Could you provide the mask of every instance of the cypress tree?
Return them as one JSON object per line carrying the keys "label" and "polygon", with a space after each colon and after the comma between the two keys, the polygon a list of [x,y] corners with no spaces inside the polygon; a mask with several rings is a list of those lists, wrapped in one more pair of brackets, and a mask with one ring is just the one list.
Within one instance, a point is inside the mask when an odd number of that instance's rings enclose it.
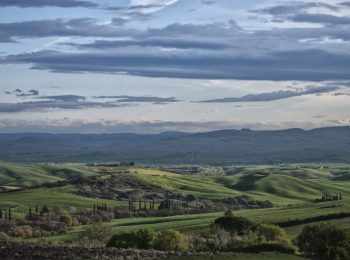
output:
{"label": "cypress tree", "polygon": [[12,215],[11,208],[9,208],[8,213],[9,220],[13,219],[12,218]]}
{"label": "cypress tree", "polygon": [[0,219],[2,219],[2,209],[0,209]]}
{"label": "cypress tree", "polygon": [[39,209],[37,204],[35,208],[35,213],[39,213]]}

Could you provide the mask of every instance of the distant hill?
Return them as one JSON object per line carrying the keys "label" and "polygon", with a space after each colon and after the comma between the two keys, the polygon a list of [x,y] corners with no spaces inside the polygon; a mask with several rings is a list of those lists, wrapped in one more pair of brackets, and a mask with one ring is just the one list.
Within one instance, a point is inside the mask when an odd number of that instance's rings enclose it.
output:
{"label": "distant hill", "polygon": [[172,132],[152,135],[128,134],[48,134],[34,133],[0,134],[0,160],[18,162],[95,162],[118,161],[134,161],[140,163],[168,163],[195,164],[199,163],[212,164],[259,164],[305,162],[350,162],[350,127],[334,127],[332,128],[322,128],[310,130],[292,129],[273,131],[232,130],[224,130],[205,133],[188,133]]}

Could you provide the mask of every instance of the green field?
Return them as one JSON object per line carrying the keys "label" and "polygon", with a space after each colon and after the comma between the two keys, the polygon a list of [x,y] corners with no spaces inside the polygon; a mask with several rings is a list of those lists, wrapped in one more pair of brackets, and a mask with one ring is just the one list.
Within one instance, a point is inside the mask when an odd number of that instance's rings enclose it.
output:
{"label": "green field", "polygon": [[[302,177],[294,177],[295,173],[290,176],[287,174],[286,170],[279,172],[274,167],[272,171],[261,166],[258,168],[255,166],[245,168],[248,173],[239,172],[231,176],[210,177],[206,176],[193,176],[164,172],[153,169],[142,169],[138,168],[132,169],[130,174],[147,183],[157,185],[165,189],[189,194],[193,194],[201,198],[222,198],[244,194],[249,195],[259,200],[269,200],[277,206],[285,206],[291,204],[296,204],[312,202],[324,193],[335,194],[341,193],[345,196],[350,197],[350,182],[338,181],[329,180],[330,173],[330,169],[317,169],[311,168]],[[310,171],[316,174],[311,175]],[[265,169],[265,172],[261,171]]]}
{"label": "green field", "polygon": [[60,165],[52,164],[18,164],[2,162],[0,164],[0,187],[6,188],[6,186],[30,186],[39,185],[45,183],[55,182],[64,180],[69,179],[82,178],[80,177],[92,176],[95,174],[86,167],[81,164],[58,164]]}
{"label": "green field", "polygon": [[[47,165],[37,164],[33,165],[1,163],[0,168],[0,181],[2,185],[11,188],[23,185],[33,185],[49,181],[62,180],[83,176],[104,175],[103,179],[107,181],[109,175],[118,174],[122,176],[130,176],[143,183],[158,186],[165,190],[194,195],[201,199],[208,199],[225,198],[245,194],[260,200],[268,200],[274,203],[274,208],[245,210],[235,211],[234,215],[243,216],[260,223],[264,222],[273,223],[296,219],[302,219],[335,213],[350,212],[350,182],[347,181],[349,165],[340,164],[326,165],[321,166],[316,164],[304,164],[276,166],[234,166],[225,168],[229,175],[223,176],[203,176],[176,174],[153,168],[146,168],[136,167],[127,169],[98,167],[89,167],[79,164]],[[26,208],[37,205],[46,205],[50,208],[56,207],[86,209],[91,208],[95,204],[105,203],[110,207],[126,206],[127,201],[106,200],[86,197],[76,194],[77,190],[73,184],[58,188],[39,188],[6,193],[0,193],[0,207],[15,207]],[[157,230],[172,228],[187,232],[207,232],[211,223],[224,213],[220,212],[194,215],[186,215],[163,217],[117,219],[107,224],[117,232],[142,228],[151,228]],[[78,226],[71,229],[66,235],[54,236],[46,238],[53,241],[70,241],[77,237],[84,227]],[[323,193],[334,194],[342,193],[343,200],[330,202],[312,203],[316,198],[320,198]],[[298,234],[303,225],[286,228],[291,237]],[[342,225],[345,229],[350,230],[350,219],[335,220]],[[333,172],[341,172],[343,180],[330,179]],[[14,212],[15,217],[24,217],[23,213]],[[67,170],[68,168],[75,173],[71,176]],[[7,174],[9,169],[16,174]]]}
{"label": "green field", "polygon": [[72,186],[66,186],[62,188],[42,188],[9,193],[0,194],[0,207],[18,207],[28,209],[29,206],[34,207],[35,205],[39,205],[39,207],[45,205],[51,208],[58,207],[66,209],[70,207],[74,207],[78,209],[84,209],[93,208],[93,204],[99,204],[106,203],[110,207],[116,207],[123,206],[127,205],[127,201],[119,201],[90,198],[80,196],[74,193],[77,190]]}

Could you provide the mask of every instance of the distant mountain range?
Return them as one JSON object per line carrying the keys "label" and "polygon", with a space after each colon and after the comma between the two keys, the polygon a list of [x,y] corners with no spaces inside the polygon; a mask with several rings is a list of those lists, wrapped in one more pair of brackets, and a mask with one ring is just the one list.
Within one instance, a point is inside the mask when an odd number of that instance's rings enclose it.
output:
{"label": "distant mountain range", "polygon": [[350,162],[350,127],[334,127],[309,130],[293,129],[274,131],[254,131],[246,129],[240,130],[225,130],[203,133],[192,133],[170,132],[158,134],[59,134],[35,133],[0,134],[0,160],[18,162],[100,162],[133,161],[140,163],[185,164],[260,164],[306,162]]}

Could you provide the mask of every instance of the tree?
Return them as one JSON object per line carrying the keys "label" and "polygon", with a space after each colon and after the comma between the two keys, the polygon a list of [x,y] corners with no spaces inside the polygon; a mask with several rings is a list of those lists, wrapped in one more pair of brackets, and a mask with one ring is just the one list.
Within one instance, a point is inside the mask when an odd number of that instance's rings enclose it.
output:
{"label": "tree", "polygon": [[156,237],[155,231],[148,229],[144,228],[146,229],[140,229],[136,231],[136,239],[137,247],[140,249],[149,249],[153,248]]}
{"label": "tree", "polygon": [[333,224],[329,223],[320,223],[315,225],[305,226],[302,231],[297,238],[297,244],[301,252],[308,256],[320,259],[331,260],[337,259],[338,260],[345,260],[350,258],[350,245],[349,238],[347,234],[344,230],[337,226]]}
{"label": "tree", "polygon": [[224,214],[225,217],[234,217],[233,211],[231,210],[227,210]]}
{"label": "tree", "polygon": [[80,235],[77,242],[87,247],[98,247],[105,246],[108,240],[109,241],[113,234],[113,232],[110,226],[101,223],[97,223],[87,227]]}
{"label": "tree", "polygon": [[107,244],[107,247],[126,248],[137,248],[137,240],[134,232],[130,231],[132,232],[126,232],[118,233],[113,236],[112,237]]}
{"label": "tree", "polygon": [[73,224],[73,220],[71,216],[67,215],[61,215],[59,219],[60,222],[64,223],[68,226],[72,226]]}
{"label": "tree", "polygon": [[44,205],[40,213],[41,215],[49,213],[49,210],[47,206],[45,205]]}
{"label": "tree", "polygon": [[127,248],[150,249],[154,247],[154,243],[156,239],[156,234],[153,230],[147,229],[140,229],[135,232],[135,231],[124,232],[115,234],[110,240],[107,245],[107,247],[126,248]]}
{"label": "tree", "polygon": [[254,229],[255,228],[255,224],[246,218],[233,216],[224,216],[226,217],[221,217],[215,220],[214,225],[214,227],[223,229],[224,230],[232,234],[235,234],[242,235]]}
{"label": "tree", "polygon": [[270,224],[262,224],[258,226],[256,231],[258,235],[259,240],[268,242],[272,241],[277,242],[285,242],[289,239],[287,239],[287,235],[284,229],[283,229],[278,226]]}
{"label": "tree", "polygon": [[155,248],[159,250],[168,251],[185,251],[189,249],[189,247],[188,238],[183,234],[178,231],[170,229],[168,230],[164,230],[159,233],[157,237],[157,239],[155,243]]}

